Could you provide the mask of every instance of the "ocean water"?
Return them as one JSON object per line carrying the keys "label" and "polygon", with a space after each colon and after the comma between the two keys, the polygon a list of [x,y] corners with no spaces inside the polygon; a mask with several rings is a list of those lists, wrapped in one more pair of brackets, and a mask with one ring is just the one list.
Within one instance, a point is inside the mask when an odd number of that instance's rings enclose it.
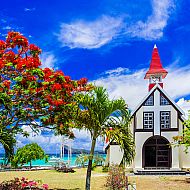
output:
{"label": "ocean water", "polygon": [[[46,164],[45,159],[41,160],[38,160],[32,161],[32,166],[52,166],[53,164],[52,162],[52,164],[48,162]],[[79,154],[72,154],[72,156],[70,160],[70,166],[76,166],[75,162],[77,157]],[[68,158],[67,153],[62,160],[66,163],[68,163]],[[49,156],[48,160],[49,160],[53,157],[54,158],[58,158],[57,156],[52,154],[53,155],[47,155]],[[0,164],[3,163],[3,156],[5,155],[0,155]],[[102,156],[105,158],[106,158],[106,154],[99,154]],[[29,166],[29,162],[28,164],[23,165],[25,166]]]}

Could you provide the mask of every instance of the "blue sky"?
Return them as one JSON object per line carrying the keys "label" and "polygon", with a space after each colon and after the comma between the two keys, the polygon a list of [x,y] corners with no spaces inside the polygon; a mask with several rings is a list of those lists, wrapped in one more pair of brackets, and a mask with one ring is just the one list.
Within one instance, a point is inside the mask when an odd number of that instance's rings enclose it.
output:
{"label": "blue sky", "polygon": [[[89,81],[103,86],[107,88],[111,98],[123,97],[132,109],[138,104],[147,92],[147,81],[144,80],[144,75],[149,66],[153,45],[157,44],[161,59],[164,66],[169,73],[164,83],[165,89],[172,98],[185,110],[189,109],[190,105],[186,101],[190,96],[190,86],[188,83],[190,80],[190,39],[189,35],[190,31],[190,1],[174,0],[105,0],[72,0],[68,1],[64,0],[29,1],[19,0],[15,1],[11,0],[7,2],[1,2],[0,15],[0,38],[4,40],[6,33],[10,30],[14,30],[19,31],[29,38],[30,42],[38,45],[43,51],[41,58],[43,67],[50,67],[62,70],[66,75],[70,75],[74,79],[78,79],[82,77],[87,77]],[[50,152],[55,145],[55,137],[40,135],[41,136],[29,139],[24,139],[18,136],[18,147],[34,139],[43,145],[48,142],[52,142],[50,146],[44,148]],[[73,143],[73,147],[78,147],[89,148],[89,140],[84,132],[80,133],[76,132],[77,138]],[[98,143],[97,148],[102,149],[102,143]]]}

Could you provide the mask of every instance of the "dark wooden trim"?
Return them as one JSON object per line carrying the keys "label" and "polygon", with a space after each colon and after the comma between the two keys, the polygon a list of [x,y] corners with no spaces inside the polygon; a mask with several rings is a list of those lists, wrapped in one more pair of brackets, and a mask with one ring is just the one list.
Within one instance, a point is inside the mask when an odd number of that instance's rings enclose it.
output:
{"label": "dark wooden trim", "polygon": [[180,119],[182,123],[186,120],[183,120],[181,116],[182,116],[182,115],[178,113],[179,115],[179,119]]}
{"label": "dark wooden trim", "polygon": [[116,142],[112,141],[111,140],[110,145],[118,145],[118,143]]}
{"label": "dark wooden trim", "polygon": [[177,115],[177,126],[179,132],[179,120],[180,116],[178,112]]}
{"label": "dark wooden trim", "polygon": [[105,151],[106,155],[107,153],[107,151],[110,147],[110,145],[119,145],[115,142],[112,141],[106,146]]}
{"label": "dark wooden trim", "polygon": [[168,130],[168,132],[175,131],[179,131],[179,129],[177,128],[170,128],[168,129],[164,129],[160,130],[163,132],[167,132]]}
{"label": "dark wooden trim", "polygon": [[146,130],[146,128],[144,126],[144,115],[147,113],[153,113],[153,120],[152,129],[147,129],[149,130],[153,130],[154,132],[154,111],[147,111],[143,112],[143,129]]}
{"label": "dark wooden trim", "polygon": [[134,115],[134,130],[133,128],[134,132],[133,130],[134,139],[135,141],[135,137],[136,127],[136,112]]}
{"label": "dark wooden trim", "polygon": [[135,132],[153,132],[155,130],[151,129],[136,129]]}
{"label": "dark wooden trim", "polygon": [[[172,105],[175,109],[176,111],[182,115],[184,113],[181,113],[175,105],[175,104],[172,103],[167,97],[168,96],[165,96],[165,93],[164,95],[168,101],[169,101],[170,105]],[[159,89],[157,90],[161,93],[159,94],[163,94],[161,90],[158,88],[157,88],[154,90]]]}
{"label": "dark wooden trim", "polygon": [[[172,105],[179,114],[180,112],[180,115],[183,115],[183,113],[181,113],[175,105],[175,104],[172,103],[167,97],[168,96],[165,96],[165,93],[164,95],[168,101],[169,101],[170,105]],[[148,97],[153,94],[155,94],[153,93],[157,90],[161,93],[159,94],[163,94],[161,90],[157,87],[157,88],[154,89],[154,90]],[[136,111],[132,114],[134,115],[137,111],[138,113],[138,110],[142,107],[144,103],[147,99],[144,101],[143,101]]]}
{"label": "dark wooden trim", "polygon": [[154,93],[157,88],[155,89],[154,90],[150,95],[149,95],[145,101],[141,103],[141,104],[138,108],[133,114],[133,115],[137,113],[135,112],[139,112],[137,111],[142,107],[144,103],[149,97],[150,96],[153,94],[154,94]]}
{"label": "dark wooden trim", "polygon": [[107,154],[107,150],[110,148],[110,144],[108,144],[105,149],[105,154]]}

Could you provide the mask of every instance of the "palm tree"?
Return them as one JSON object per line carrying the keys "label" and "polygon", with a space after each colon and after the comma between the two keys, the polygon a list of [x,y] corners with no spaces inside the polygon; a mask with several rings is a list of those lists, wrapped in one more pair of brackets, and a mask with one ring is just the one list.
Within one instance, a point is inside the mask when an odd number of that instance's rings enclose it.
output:
{"label": "palm tree", "polygon": [[104,157],[98,154],[97,153],[94,157],[94,163],[97,165],[102,165],[103,161],[104,163],[105,161]]}
{"label": "palm tree", "polygon": [[[102,87],[94,87],[94,89],[90,91],[85,93],[81,93],[79,96],[79,102],[81,109],[78,114],[78,127],[81,129],[85,129],[89,131],[91,135],[91,148],[90,152],[88,165],[86,179],[86,190],[90,190],[90,184],[92,167],[92,163],[94,155],[94,151],[96,143],[97,138],[100,136],[105,137],[106,134],[108,134],[110,139],[112,139],[120,143],[123,149],[126,145],[131,147],[132,153],[129,154],[133,155],[126,160],[131,161],[133,157],[134,153],[133,148],[134,147],[133,140],[131,135],[128,136],[129,132],[129,125],[130,120],[129,115],[129,111],[125,102],[123,99],[110,100],[107,91]],[[122,131],[120,128],[123,128],[123,124],[119,122],[125,117],[127,125]],[[109,133],[110,126],[113,132],[115,128],[119,133],[118,136],[115,132]],[[126,132],[126,127],[128,132],[126,135],[122,133]],[[122,116],[122,119],[118,119]],[[130,145],[126,144],[130,142]],[[127,156],[127,153],[123,154]]]}
{"label": "palm tree", "polygon": [[87,154],[81,153],[83,154],[78,155],[75,161],[75,164],[81,166],[81,167],[85,167],[86,162],[87,164],[88,158],[88,154]]}

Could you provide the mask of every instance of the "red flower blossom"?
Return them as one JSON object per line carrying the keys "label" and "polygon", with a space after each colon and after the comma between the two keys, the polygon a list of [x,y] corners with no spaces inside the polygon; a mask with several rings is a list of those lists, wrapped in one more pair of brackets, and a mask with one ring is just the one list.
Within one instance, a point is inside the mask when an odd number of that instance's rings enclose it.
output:
{"label": "red flower blossom", "polygon": [[49,186],[47,184],[43,184],[42,187],[43,188],[46,190],[48,190]]}
{"label": "red flower blossom", "polygon": [[4,64],[5,66],[3,59],[0,59],[0,69],[4,68]]}
{"label": "red flower blossom", "polygon": [[88,81],[87,78],[81,78],[81,79],[77,81],[78,85],[82,85],[82,86],[88,83],[86,82]]}
{"label": "red flower blossom", "polygon": [[8,33],[7,37],[6,42],[9,47],[14,48],[17,46],[23,46],[21,47],[26,48],[28,46],[28,42],[27,38],[23,36],[18,32],[8,32]]}
{"label": "red flower blossom", "polygon": [[64,77],[66,81],[66,82],[70,82],[71,80],[70,76],[64,76]]}
{"label": "red flower blossom", "polygon": [[7,63],[12,62],[14,61],[15,57],[15,53],[13,51],[9,51],[3,54],[3,59],[6,60]]}
{"label": "red flower blossom", "polygon": [[3,84],[6,88],[10,89],[10,87],[11,81],[7,80],[5,80],[4,82],[3,80]]}
{"label": "red flower blossom", "polygon": [[21,186],[23,188],[27,187],[27,183],[22,183]]}
{"label": "red flower blossom", "polygon": [[5,50],[6,48],[6,43],[2,40],[0,40],[0,50]]}
{"label": "red flower blossom", "polygon": [[53,84],[51,89],[53,92],[57,90],[58,92],[58,90],[62,90],[62,86],[58,83],[54,83],[56,84]]}
{"label": "red flower blossom", "polygon": [[33,53],[40,54],[41,53],[41,49],[37,46],[33,44],[30,44],[29,46],[29,50]]}

